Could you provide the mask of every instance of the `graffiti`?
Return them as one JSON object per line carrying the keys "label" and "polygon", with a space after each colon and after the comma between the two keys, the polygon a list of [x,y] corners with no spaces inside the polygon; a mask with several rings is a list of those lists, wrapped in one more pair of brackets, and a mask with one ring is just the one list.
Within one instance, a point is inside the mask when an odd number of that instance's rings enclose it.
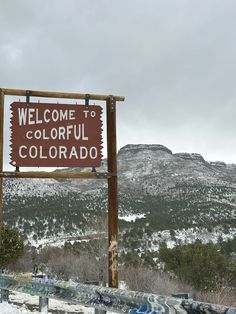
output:
{"label": "graffiti", "polygon": [[95,304],[99,305],[103,305],[107,307],[111,307],[113,305],[113,301],[108,297],[105,297],[101,294],[97,292],[98,297],[96,298],[91,299],[90,303],[95,305]]}
{"label": "graffiti", "polygon": [[112,275],[112,285],[115,286],[116,286],[117,275],[118,269],[118,250],[118,245],[116,237],[113,237],[111,241],[110,242],[109,250],[110,256],[111,265],[110,267]]}
{"label": "graffiti", "polygon": [[59,282],[48,281],[46,283],[31,280],[20,280],[7,276],[0,276],[0,289],[17,291],[39,296],[56,299],[82,305],[89,306],[107,311],[130,314],[206,314],[236,314],[236,308],[199,302],[191,300],[192,299],[186,300],[176,298],[126,290],[107,288],[109,287],[101,287],[76,283],[72,284],[69,282]]}
{"label": "graffiti", "polygon": [[151,305],[147,304],[142,304],[139,308],[135,308],[131,309],[130,314],[160,314],[165,313],[165,309],[161,306],[158,308],[153,308]]}
{"label": "graffiti", "polygon": [[188,300],[183,300],[182,305],[185,310],[189,313],[206,313],[211,314],[209,313],[216,314],[226,314],[224,313],[231,314],[236,314],[236,308],[228,308],[222,305],[219,305],[206,303]]}

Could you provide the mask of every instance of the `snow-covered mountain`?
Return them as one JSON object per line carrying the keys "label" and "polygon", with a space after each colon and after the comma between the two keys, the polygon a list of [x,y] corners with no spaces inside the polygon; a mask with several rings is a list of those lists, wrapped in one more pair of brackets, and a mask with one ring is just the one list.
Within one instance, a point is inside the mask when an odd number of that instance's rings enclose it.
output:
{"label": "snow-covered mountain", "polygon": [[[118,156],[118,164],[120,211],[120,229],[129,239],[138,235],[142,238],[153,236],[153,241],[170,230],[166,240],[181,239],[183,231],[200,237],[207,233],[212,238],[219,235],[226,236],[233,236],[236,232],[236,164],[228,165],[222,162],[208,162],[199,154],[180,153],[174,154],[167,148],[161,145],[128,145],[120,149]],[[88,180],[72,179],[68,180],[36,179],[6,179],[4,186],[4,214],[6,222],[13,226],[17,226],[31,243],[43,238],[77,236],[85,233],[92,218],[105,214],[107,209],[107,198],[106,181],[100,180]],[[56,171],[90,171],[91,169],[70,168]],[[104,160],[103,165],[98,171],[106,171],[106,160]]]}

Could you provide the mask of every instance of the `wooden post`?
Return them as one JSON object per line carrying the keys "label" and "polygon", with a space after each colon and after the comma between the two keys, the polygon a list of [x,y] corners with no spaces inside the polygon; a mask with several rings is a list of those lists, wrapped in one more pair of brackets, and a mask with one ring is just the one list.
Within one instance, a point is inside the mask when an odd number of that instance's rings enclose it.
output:
{"label": "wooden post", "polygon": [[[0,172],[4,171],[3,170],[3,155],[4,133],[4,95],[1,91],[0,96]],[[0,231],[3,227],[3,179],[4,178],[0,177]]]}
{"label": "wooden post", "polygon": [[[117,176],[112,176],[114,177],[108,178],[108,236],[109,242],[108,265],[108,279],[109,287],[118,288],[118,197]],[[117,159],[116,136],[116,103],[115,98],[111,96],[106,100],[107,118],[107,154],[108,172],[117,173]]]}

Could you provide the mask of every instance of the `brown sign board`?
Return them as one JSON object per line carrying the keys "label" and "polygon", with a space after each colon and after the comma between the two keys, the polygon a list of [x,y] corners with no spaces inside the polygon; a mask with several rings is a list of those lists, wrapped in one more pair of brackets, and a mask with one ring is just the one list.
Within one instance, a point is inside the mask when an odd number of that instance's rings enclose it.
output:
{"label": "brown sign board", "polygon": [[11,158],[10,164],[14,166],[29,167],[98,167],[101,165],[102,153],[102,121],[101,121],[102,107],[95,105],[90,105],[86,108],[85,105],[77,105],[42,103],[37,103],[13,102],[11,105]]}

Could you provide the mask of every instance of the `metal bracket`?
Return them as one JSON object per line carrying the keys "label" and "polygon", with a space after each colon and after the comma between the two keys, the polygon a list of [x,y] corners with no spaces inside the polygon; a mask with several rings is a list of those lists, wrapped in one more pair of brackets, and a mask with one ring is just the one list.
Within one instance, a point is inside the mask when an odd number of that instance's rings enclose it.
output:
{"label": "metal bracket", "polygon": [[99,179],[106,179],[108,176],[108,174],[106,173],[96,173],[96,177]]}
{"label": "metal bracket", "polygon": [[89,104],[90,94],[86,94],[85,97],[85,106],[86,110],[89,110]]}
{"label": "metal bracket", "polygon": [[30,101],[30,91],[27,90],[26,93],[26,104],[29,105]]}
{"label": "metal bracket", "polygon": [[92,166],[92,168],[91,172],[96,173],[96,167],[94,166]]}
{"label": "metal bracket", "polygon": [[110,98],[110,112],[115,112],[116,106],[116,101],[113,95],[111,95]]}
{"label": "metal bracket", "polygon": [[15,172],[20,172],[20,170],[19,166],[16,166],[15,168]]}
{"label": "metal bracket", "polygon": [[116,177],[117,175],[117,173],[107,172],[109,173],[102,173],[96,172],[96,177],[99,179],[104,179],[112,177]]}

